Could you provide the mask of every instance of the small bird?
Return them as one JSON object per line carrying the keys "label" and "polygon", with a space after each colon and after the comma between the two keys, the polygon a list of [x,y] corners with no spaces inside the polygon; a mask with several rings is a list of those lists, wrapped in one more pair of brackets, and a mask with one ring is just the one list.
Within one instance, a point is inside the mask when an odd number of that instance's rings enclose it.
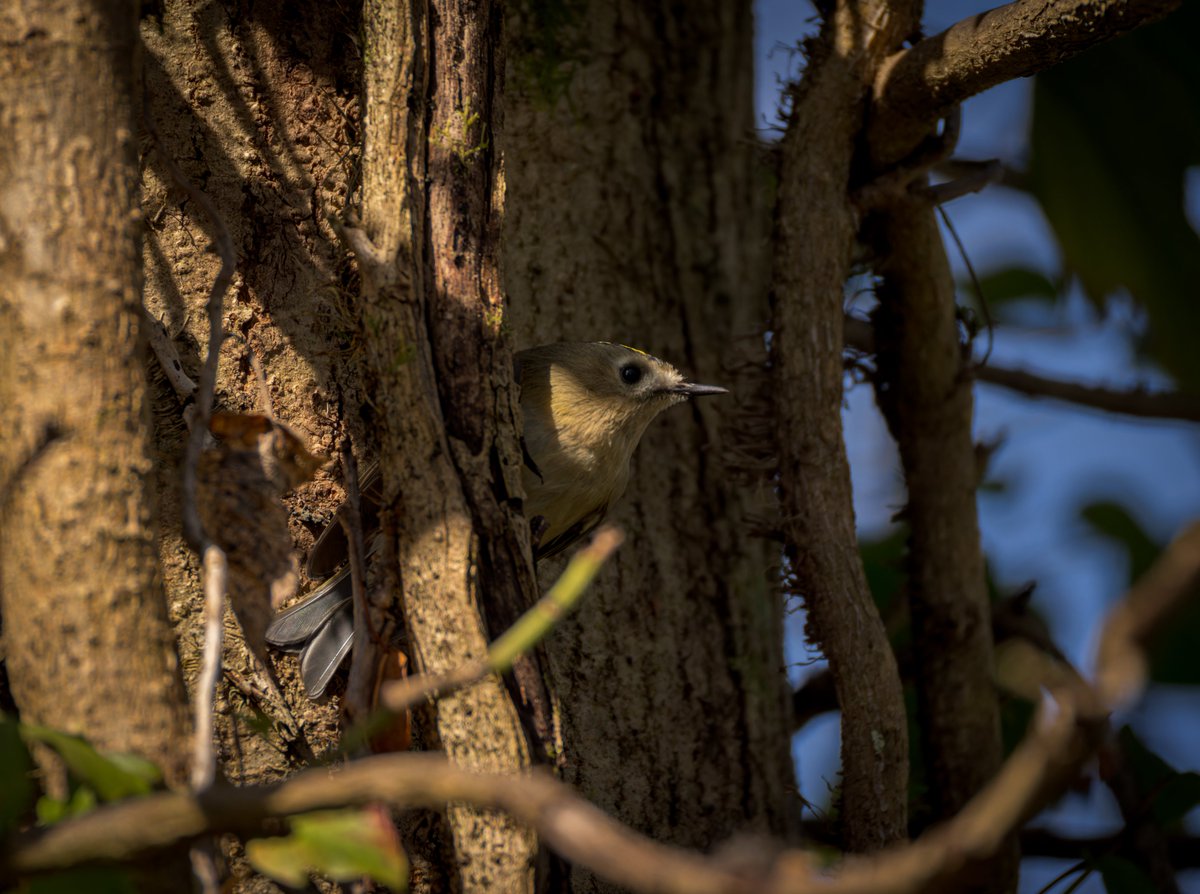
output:
{"label": "small bird", "polygon": [[[689,383],[672,365],[637,349],[605,342],[554,343],[519,352],[515,357],[523,421],[525,514],[534,524],[536,561],[561,552],[595,528],[627,487],[630,459],[649,423],[662,411],[691,397],[728,393],[721,387]],[[327,578],[307,599],[278,615],[267,631],[266,640],[276,647],[301,653],[301,676],[310,698],[320,698],[353,644],[353,625],[349,571],[343,564],[348,550],[342,527],[334,523],[322,533],[309,557],[308,572],[313,578]],[[380,492],[376,465],[363,478],[363,526],[370,554],[380,542],[369,530],[378,524]]]}

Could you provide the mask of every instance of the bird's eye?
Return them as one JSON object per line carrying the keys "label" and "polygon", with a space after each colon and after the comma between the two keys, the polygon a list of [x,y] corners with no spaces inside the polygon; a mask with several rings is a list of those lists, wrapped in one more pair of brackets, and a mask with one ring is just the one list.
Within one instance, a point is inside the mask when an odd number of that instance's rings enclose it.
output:
{"label": "bird's eye", "polygon": [[636,384],[643,378],[643,371],[641,367],[636,364],[631,363],[620,368],[620,377],[624,383],[631,386]]}

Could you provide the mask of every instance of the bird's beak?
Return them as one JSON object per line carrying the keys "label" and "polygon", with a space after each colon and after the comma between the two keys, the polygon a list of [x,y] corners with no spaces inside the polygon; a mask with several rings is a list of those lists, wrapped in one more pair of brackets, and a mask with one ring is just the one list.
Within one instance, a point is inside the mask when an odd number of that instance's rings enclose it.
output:
{"label": "bird's beak", "polygon": [[710,395],[724,394],[729,393],[727,389],[717,386],[689,383],[684,383],[671,389],[672,393],[681,394],[690,397],[694,397]]}

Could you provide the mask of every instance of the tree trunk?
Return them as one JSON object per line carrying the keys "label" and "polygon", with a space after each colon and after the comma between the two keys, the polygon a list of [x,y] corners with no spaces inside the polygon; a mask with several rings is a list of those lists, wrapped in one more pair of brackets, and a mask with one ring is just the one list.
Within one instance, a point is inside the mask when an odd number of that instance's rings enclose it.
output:
{"label": "tree trunk", "polygon": [[[472,7],[436,6],[432,22],[407,13],[392,25],[421,56],[379,53],[366,77],[368,109],[376,97],[395,114],[371,121],[361,183],[365,229],[377,246],[394,252],[395,282],[364,266],[364,326],[359,330],[358,277],[326,221],[356,195],[360,22],[337,5],[170,1],[143,23],[149,105],[166,150],[215,203],[239,250],[238,273],[226,306],[217,406],[236,411],[265,410],[248,356],[261,359],[275,414],[308,436],[311,448],[332,454],[344,433],[385,462],[393,490],[409,494],[391,527],[415,651],[425,669],[448,667],[473,656],[529,596],[520,523],[505,500],[516,492],[510,357],[502,333],[520,347],[568,338],[621,340],[652,350],[697,379],[734,386],[738,397],[677,409],[654,424],[637,455],[628,495],[614,515],[633,535],[605,582],[550,641],[548,673],[560,706],[568,777],[606,809],[663,840],[708,847],[741,830],[791,834],[796,828],[775,552],[758,535],[771,505],[771,489],[740,451],[761,416],[766,267],[766,187],[753,144],[750,4],[709,3],[708,14],[635,4],[572,6],[567,93],[539,93],[533,22],[517,13],[511,64],[497,51],[495,15]],[[230,617],[218,725],[223,772],[237,783],[280,776],[336,736],[336,706],[304,699],[291,657],[271,658],[286,701],[272,697]],[[210,228],[145,145],[146,304],[167,329],[193,379],[207,347],[203,305],[217,268],[204,235]],[[198,671],[201,597],[195,559],[179,535],[178,464],[184,437],[180,403],[157,374],[153,388],[162,563],[189,683]],[[441,705],[436,739],[458,757],[481,766],[517,768],[530,760],[505,689],[490,683]],[[296,546],[306,548],[343,494],[328,471],[288,500]],[[468,862],[460,881],[480,886],[491,845],[466,839],[476,814],[458,811],[454,842]],[[486,819],[516,846],[506,867],[527,884],[530,855],[527,832]],[[500,314],[494,248],[503,196],[502,274],[509,310]],[[429,884],[443,884],[461,868],[426,853]],[[405,65],[425,66],[420,82],[383,87]],[[435,586],[417,574],[436,551],[444,573]],[[459,47],[488,47],[491,61],[468,54],[461,71],[453,53]],[[410,89],[427,119],[404,121]],[[447,625],[463,637],[455,647],[435,645]],[[428,189],[410,189],[410,169],[430,178]],[[259,711],[277,719],[265,732],[250,721]],[[361,28],[376,49],[381,20]],[[393,330],[394,314],[417,314]],[[363,387],[364,354],[374,385]],[[490,104],[500,95],[507,123]],[[558,569],[543,568],[543,588]]]}
{"label": "tree trunk", "polygon": [[857,851],[877,850],[906,836],[908,765],[907,727],[898,669],[857,553],[849,470],[841,424],[843,367],[843,288],[848,276],[858,221],[850,202],[852,162],[873,69],[909,32],[916,20],[912,10],[892,10],[886,2],[858,5],[843,2],[830,9],[801,84],[794,93],[794,107],[782,148],[780,199],[777,213],[774,352],[777,381],[781,486],[789,550],[794,560],[794,581],[810,612],[810,630],[828,658],[842,711],[842,752],[843,792],[839,819],[846,848]]}
{"label": "tree trunk", "polygon": [[100,748],[140,754],[159,764],[169,782],[180,783],[186,770],[188,720],[156,560],[150,433],[140,307],[140,221],[137,213],[134,90],[138,59],[135,2],[52,2],[7,4],[0,13],[0,353],[0,392],[8,429],[0,444],[0,499],[5,503],[0,542],[5,656],[13,694],[23,720],[85,735]]}
{"label": "tree trunk", "polygon": [[[501,335],[502,303],[496,272],[495,158],[490,139],[499,20],[489,3],[439,0],[430,5],[379,0],[365,6],[367,62],[365,73],[366,125],[363,160],[363,231],[351,234],[362,274],[367,375],[380,417],[384,518],[413,658],[419,671],[444,674],[485,656],[489,638],[482,609],[503,627],[534,601],[534,582],[526,526],[515,509],[521,481],[512,357]],[[511,772],[528,767],[531,755],[518,714],[501,680],[493,677],[437,700],[435,736],[425,744],[441,746],[454,763],[482,771]],[[536,841],[531,832],[505,815],[452,804],[446,813],[453,844],[452,888],[466,892],[532,892]]]}
{"label": "tree trunk", "polygon": [[[645,349],[675,364],[695,380],[726,385],[736,394],[671,410],[653,423],[638,449],[627,494],[610,515],[630,536],[581,607],[549,640],[550,676],[561,706],[566,764],[564,776],[603,809],[659,840],[709,849],[737,831],[791,835],[799,810],[788,746],[788,706],[783,669],[778,554],[759,536],[773,500],[769,486],[742,449],[748,440],[765,440],[762,401],[766,281],[767,177],[753,149],[751,3],[713,0],[697,4],[610,2],[518,5],[510,20],[504,123],[498,138],[505,165],[504,279],[514,340],[519,347],[557,340],[610,340]],[[596,890],[602,886],[585,872],[573,871],[567,890]],[[554,573],[542,563],[543,586]]]}

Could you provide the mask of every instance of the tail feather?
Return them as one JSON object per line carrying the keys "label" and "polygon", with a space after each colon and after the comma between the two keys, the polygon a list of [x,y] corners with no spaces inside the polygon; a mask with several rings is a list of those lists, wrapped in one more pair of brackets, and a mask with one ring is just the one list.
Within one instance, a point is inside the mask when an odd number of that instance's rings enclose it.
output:
{"label": "tail feather", "polygon": [[346,568],[324,583],[303,601],[279,614],[267,629],[266,641],[275,647],[300,653],[301,679],[310,698],[320,698],[351,648],[354,640],[353,607],[350,575]]}
{"label": "tail feather", "polygon": [[301,652],[300,665],[301,677],[309,697],[315,700],[323,696],[331,680],[351,650],[354,640],[354,627],[352,603],[349,599],[339,604],[308,642]]}
{"label": "tail feather", "polygon": [[324,625],[332,615],[344,606],[349,606],[351,601],[351,581],[348,569],[343,571],[320,586],[301,602],[285,610],[275,617],[266,631],[266,641],[277,648],[294,651],[300,650],[307,641]]}

